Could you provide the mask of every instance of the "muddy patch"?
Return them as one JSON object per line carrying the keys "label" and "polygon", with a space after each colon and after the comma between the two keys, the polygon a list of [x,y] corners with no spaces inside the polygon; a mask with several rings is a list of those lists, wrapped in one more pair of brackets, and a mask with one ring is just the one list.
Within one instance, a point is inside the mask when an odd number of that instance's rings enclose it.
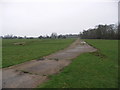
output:
{"label": "muddy patch", "polygon": [[19,42],[15,43],[12,44],[16,45],[25,45],[27,43],[23,42]]}

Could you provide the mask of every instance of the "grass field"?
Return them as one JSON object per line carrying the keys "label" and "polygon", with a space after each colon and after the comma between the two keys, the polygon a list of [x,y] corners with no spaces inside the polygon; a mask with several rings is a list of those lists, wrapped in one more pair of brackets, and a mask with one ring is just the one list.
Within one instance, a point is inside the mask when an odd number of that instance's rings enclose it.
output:
{"label": "grass field", "polygon": [[60,73],[56,75],[49,76],[50,78],[50,80],[49,81],[45,83],[38,87],[41,88],[117,88],[118,86],[118,41],[116,40],[84,40],[93,46],[99,49],[97,50],[99,51],[92,53],[86,53],[82,54],[78,57],[74,59],[72,63],[68,66]]}
{"label": "grass field", "polygon": [[[41,57],[52,53],[57,51],[58,50],[63,49],[73,42],[76,39],[3,39],[2,42],[2,57],[3,61],[2,63],[2,67],[7,67],[13,65],[19,64],[24,62],[27,61],[35,59],[37,59],[41,58]],[[24,43],[24,45],[15,45],[15,43]]]}

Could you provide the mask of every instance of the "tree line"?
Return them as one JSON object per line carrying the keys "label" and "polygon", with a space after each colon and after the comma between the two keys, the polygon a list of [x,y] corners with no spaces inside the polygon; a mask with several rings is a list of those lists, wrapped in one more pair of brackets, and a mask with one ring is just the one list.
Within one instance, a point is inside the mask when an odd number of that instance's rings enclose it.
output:
{"label": "tree line", "polygon": [[44,36],[41,35],[37,37],[31,37],[23,36],[25,37],[19,36],[17,36],[10,34],[11,35],[7,34],[9,35],[0,36],[0,38],[5,39],[36,39],[34,38],[43,39],[60,39],[73,38],[78,38],[79,36],[79,34],[71,34],[61,35],[63,34],[57,35],[57,33],[53,32],[55,33],[52,33],[49,37],[48,35]]}
{"label": "tree line", "polygon": [[82,39],[120,39],[120,37],[117,36],[120,36],[120,23],[118,26],[114,24],[109,24],[111,25],[98,25],[93,28],[94,29],[82,30],[84,31],[79,33],[81,34],[71,34],[61,35],[63,34],[57,35],[57,33],[53,32],[49,37],[48,35],[44,36],[41,35],[37,37],[29,37],[25,36],[23,37],[19,36],[9,35],[0,36],[0,38],[7,39],[32,39],[36,38],[43,39],[56,39],[63,38],[61,39],[70,38],[76,38],[80,37]]}
{"label": "tree line", "polygon": [[94,28],[93,29],[83,30],[84,31],[80,33],[80,37],[83,39],[119,39],[118,35],[119,33],[118,34],[118,29],[120,26],[120,25],[118,26],[114,24],[109,24],[111,25],[98,25]]}

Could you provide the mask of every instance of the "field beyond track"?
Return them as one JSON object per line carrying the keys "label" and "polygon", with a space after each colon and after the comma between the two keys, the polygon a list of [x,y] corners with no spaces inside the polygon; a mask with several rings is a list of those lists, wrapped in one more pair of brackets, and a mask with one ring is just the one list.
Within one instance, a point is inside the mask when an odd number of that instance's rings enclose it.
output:
{"label": "field beyond track", "polygon": [[57,51],[65,48],[71,44],[75,39],[3,39],[2,42],[2,67],[6,67],[22,63],[30,60],[39,59],[43,57],[44,56],[48,55]]}
{"label": "field beyond track", "polygon": [[45,83],[38,87],[43,88],[118,88],[118,40],[84,40],[87,42],[91,45],[97,48],[99,50],[93,53],[86,53],[82,54],[78,57],[74,59],[72,63],[68,66],[60,73],[59,74],[50,76],[50,80],[49,81]]}

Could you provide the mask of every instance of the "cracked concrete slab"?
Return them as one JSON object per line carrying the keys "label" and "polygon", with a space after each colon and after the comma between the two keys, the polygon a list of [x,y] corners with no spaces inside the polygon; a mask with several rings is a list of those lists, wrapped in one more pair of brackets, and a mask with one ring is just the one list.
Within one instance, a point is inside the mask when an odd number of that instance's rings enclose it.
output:
{"label": "cracked concrete slab", "polygon": [[38,85],[39,85],[47,80],[48,75],[56,74],[57,73],[66,66],[67,66],[71,63],[72,59],[78,56],[82,53],[89,52],[93,52],[97,50],[86,43],[81,43],[84,41],[82,41],[78,39],[79,40],[77,40],[67,48],[63,50],[61,50],[57,52],[47,56],[43,57],[45,59],[41,60],[34,60],[30,61],[17,65],[6,68],[3,69],[3,88],[34,88]]}

